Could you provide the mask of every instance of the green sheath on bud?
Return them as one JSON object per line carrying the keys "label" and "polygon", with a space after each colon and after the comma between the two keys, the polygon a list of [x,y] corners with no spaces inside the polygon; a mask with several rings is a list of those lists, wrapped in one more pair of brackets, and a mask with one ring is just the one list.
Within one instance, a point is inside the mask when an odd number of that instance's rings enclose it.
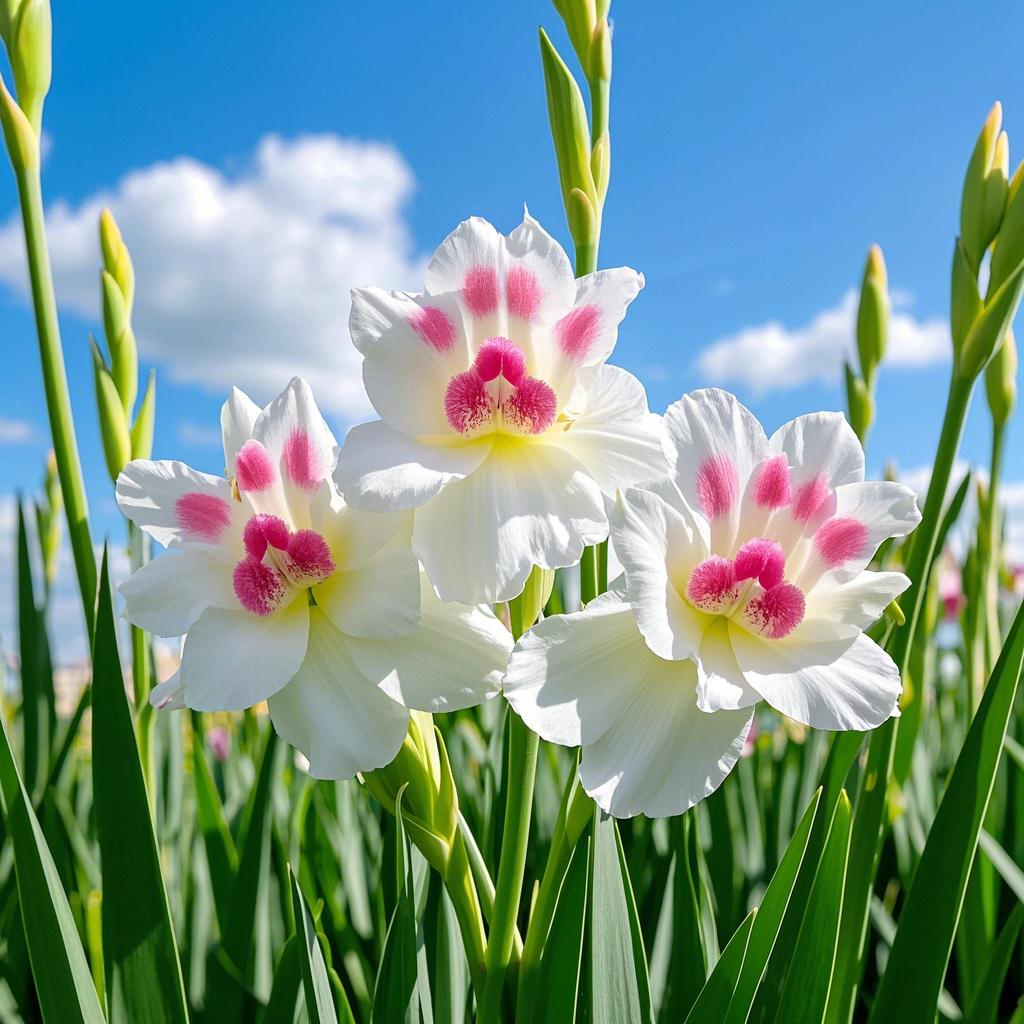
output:
{"label": "green sheath on bud", "polygon": [[562,19],[573,48],[587,73],[587,57],[589,53],[591,39],[598,18],[594,0],[553,0],[553,5]]}
{"label": "green sheath on bud", "polygon": [[1014,178],[1015,186],[1012,190],[1012,199],[1007,206],[1003,221],[992,251],[987,296],[993,296],[1024,258],[1024,194],[1019,187],[1020,169]]}
{"label": "green sheath on bud", "polygon": [[884,357],[887,341],[890,306],[887,290],[887,274],[882,250],[874,244],[869,251],[863,276],[857,320],[857,343],[862,375],[869,388],[873,383],[878,366]]}
{"label": "green sheath on bud", "polygon": [[958,356],[970,331],[982,310],[983,304],[978,289],[976,274],[970,267],[961,238],[956,240],[954,251],[951,286],[951,333],[955,355]]}
{"label": "green sheath on bud", "polygon": [[22,0],[13,22],[10,40],[7,45],[19,103],[37,136],[40,134],[43,102],[50,88],[52,71],[52,26],[49,0]]}
{"label": "green sheath on bud", "polygon": [[972,379],[980,373],[1001,344],[1016,314],[1024,287],[1024,264],[1023,262],[985,305],[963,343],[962,350],[958,352],[957,368],[964,379]]}
{"label": "green sheath on bud", "polygon": [[134,296],[134,271],[129,252],[110,209],[103,209],[100,218],[100,242],[104,269],[111,274],[117,283],[123,296],[128,318],[130,319]]}
{"label": "green sheath on bud", "polygon": [[117,282],[109,272],[105,270],[101,272],[102,299],[104,328],[111,359],[111,371],[126,413],[130,414],[137,396],[138,378],[138,362],[136,341],[128,319],[128,311],[124,296]]}
{"label": "green sheath on bud", "polygon": [[15,170],[26,170],[39,164],[39,145],[38,136],[23,111],[0,78],[0,119],[8,152]]}
{"label": "green sheath on bud", "polygon": [[988,403],[993,420],[996,425],[1001,426],[1008,422],[1014,409],[1017,393],[1016,379],[1018,364],[1018,357],[1013,329],[1009,328],[1006,332],[1002,343],[985,370],[985,384]]}
{"label": "green sheath on bud", "polygon": [[132,458],[137,459],[150,459],[152,454],[155,414],[156,392],[156,377],[155,370],[150,370],[148,383],[133,426],[131,430],[131,440]]}
{"label": "green sheath on bud", "polygon": [[528,578],[523,591],[518,597],[509,602],[510,623],[513,636],[517,639],[534,624],[549,599],[554,585],[555,571],[534,566]]}
{"label": "green sheath on bud", "polygon": [[997,101],[993,106],[980,132],[965,175],[961,207],[961,235],[969,263],[976,274],[985,251],[998,232],[1003,213],[1006,193],[1006,171],[996,160],[1001,158],[999,141],[1002,118],[1001,104]]}
{"label": "green sheath on bud", "polygon": [[844,365],[847,397],[847,404],[850,425],[863,444],[874,419],[874,403],[871,395],[864,381],[856,375],[847,361]]}
{"label": "green sheath on bud", "polygon": [[123,468],[132,459],[132,445],[127,421],[120,397],[113,379],[94,340],[90,338],[93,354],[95,387],[101,434],[108,470],[112,480],[116,480]]}

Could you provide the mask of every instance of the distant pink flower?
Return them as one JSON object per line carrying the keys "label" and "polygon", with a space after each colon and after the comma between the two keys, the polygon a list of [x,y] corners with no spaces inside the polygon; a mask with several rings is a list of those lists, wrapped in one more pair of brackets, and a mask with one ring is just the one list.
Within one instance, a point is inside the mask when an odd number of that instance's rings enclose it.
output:
{"label": "distant pink flower", "polygon": [[207,739],[214,756],[218,762],[225,763],[228,758],[231,744],[230,735],[227,729],[223,726],[216,726],[207,731]]}

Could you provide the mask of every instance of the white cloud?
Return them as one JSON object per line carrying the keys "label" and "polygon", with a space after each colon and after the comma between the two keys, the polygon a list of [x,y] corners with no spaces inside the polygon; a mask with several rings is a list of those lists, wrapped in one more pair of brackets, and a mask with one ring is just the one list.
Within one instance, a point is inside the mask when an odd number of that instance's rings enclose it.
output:
{"label": "white cloud", "polygon": [[[110,191],[94,194],[75,206],[56,201],[48,210],[48,232],[59,300],[64,307],[99,321],[97,221],[103,206],[113,209],[135,262],[137,279],[135,321],[142,359],[164,365],[174,380],[199,385],[218,394],[237,384],[262,404],[279,391],[295,373],[308,377],[323,407],[350,419],[370,412],[361,384],[360,360],[348,336],[349,289],[356,284],[377,284],[393,288],[415,288],[422,280],[422,262],[416,259],[402,209],[414,186],[412,173],[398,152],[385,144],[344,139],[328,134],[287,140],[272,134],[261,139],[251,161],[236,175],[185,157],[129,172]],[[0,230],[0,281],[26,292],[20,221],[13,215]]]}
{"label": "white cloud", "polygon": [[12,445],[25,443],[35,438],[35,431],[32,424],[25,420],[0,417],[0,444],[7,445]]}
{"label": "white cloud", "polygon": [[[713,343],[698,356],[697,366],[708,382],[716,384],[738,384],[757,395],[791,388],[815,381],[834,384],[841,381],[843,360],[853,351],[858,295],[851,289],[836,306],[818,313],[808,324],[792,330],[776,320],[749,327]],[[943,361],[950,357],[951,347],[948,326],[938,318],[921,321],[898,308],[892,313],[886,363],[890,366],[915,367]],[[901,306],[907,302],[908,296],[900,292]]]}
{"label": "white cloud", "polygon": [[179,440],[185,443],[203,447],[219,447],[222,442],[222,434],[218,426],[199,424],[189,420],[180,422],[177,433]]}

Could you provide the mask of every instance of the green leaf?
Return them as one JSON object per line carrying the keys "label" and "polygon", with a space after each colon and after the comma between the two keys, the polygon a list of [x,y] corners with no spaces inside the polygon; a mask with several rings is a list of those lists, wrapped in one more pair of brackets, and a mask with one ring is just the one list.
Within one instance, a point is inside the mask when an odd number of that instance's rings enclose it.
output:
{"label": "green leaf", "polygon": [[138,1024],[188,1021],[184,987],[137,743],[121,670],[105,550],[101,571],[93,665],[93,790],[103,879],[102,910],[105,974],[110,1020]]}
{"label": "green leaf", "polygon": [[1024,904],[1018,903],[1007,920],[996,942],[966,1018],[966,1024],[996,1024],[1000,1000],[1004,987],[1006,976],[1021,927],[1024,922]]}
{"label": "green leaf", "polygon": [[40,1008],[46,1024],[106,1024],[71,910],[55,865],[17,769],[3,719],[0,713],[0,784],[6,833],[13,851],[18,897],[21,908],[32,908],[21,915]]}
{"label": "green leaf", "polygon": [[623,1021],[642,1023],[652,1020],[650,990],[643,941],[638,921],[634,896],[614,819],[595,808],[591,854],[590,980],[590,1020],[595,1024],[616,1024]]}
{"label": "green leaf", "polygon": [[588,895],[591,837],[585,834],[577,843],[560,888],[547,940],[543,948],[537,980],[537,994],[531,1019],[556,1024],[569,1024],[576,1020],[580,979],[583,957]]}
{"label": "green leaf", "polygon": [[296,879],[289,871],[296,934],[299,939],[299,958],[305,995],[306,1011],[310,1024],[333,1024],[337,1019],[331,991],[331,985],[323,950],[320,945],[313,919]]}
{"label": "green leaf", "polygon": [[299,962],[301,953],[299,936],[292,934],[286,941],[282,949],[276,966],[270,998],[268,1002],[261,1010],[258,1017],[259,1024],[275,1024],[294,1020],[299,990],[303,983],[302,969]]}
{"label": "green leaf", "polygon": [[989,802],[1007,726],[1018,686],[1024,654],[1024,607],[1017,612],[1006,641],[948,781],[898,921],[898,928],[872,1010],[870,1021],[931,1021],[946,969],[983,820]]}
{"label": "green leaf", "polygon": [[702,1024],[702,1022],[723,1020],[733,996],[744,961],[750,934],[758,912],[755,907],[747,916],[736,930],[724,949],[711,974],[705,983],[686,1018],[685,1024]]}

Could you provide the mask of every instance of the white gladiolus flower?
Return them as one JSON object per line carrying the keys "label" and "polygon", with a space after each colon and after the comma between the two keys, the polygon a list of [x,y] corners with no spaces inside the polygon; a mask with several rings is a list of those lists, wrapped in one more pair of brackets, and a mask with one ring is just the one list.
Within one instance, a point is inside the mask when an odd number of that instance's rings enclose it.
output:
{"label": "white gladiolus flower", "polygon": [[117,480],[117,499],[126,516],[171,550],[146,564],[121,586],[127,619],[159,637],[185,634],[180,671],[152,692],[155,706],[226,710],[248,707],[266,699],[277,732],[308,756],[312,775],[341,779],[388,764],[396,755],[408,728],[409,708],[431,711],[468,707],[495,694],[511,645],[508,634],[489,609],[442,604],[427,584],[409,547],[409,514],[374,515],[344,505],[330,478],[336,442],[315,405],[308,384],[297,378],[263,411],[236,388],[221,412],[227,477],[202,474],[179,462],[134,461]]}
{"label": "white gladiolus flower", "polygon": [[698,706],[709,712],[747,707],[762,698],[784,714],[811,727],[838,730],[873,729],[895,713],[902,683],[893,660],[863,632],[910,583],[903,573],[867,571],[866,567],[883,540],[910,533],[921,519],[912,489],[897,482],[864,481],[863,448],[841,413],[821,413],[798,417],[767,438],[758,420],[729,393],[711,389],[694,392],[668,408],[664,421],[670,475],[665,480],[627,491],[618,501],[612,529],[613,543],[625,569],[626,593],[650,650],[666,659],[696,659]]}
{"label": "white gladiolus flower", "polygon": [[644,284],[640,274],[625,268],[600,271],[576,280],[564,250],[530,216],[507,238],[479,217],[463,222],[440,246],[427,269],[425,294],[413,295],[372,288],[354,290],[351,320],[353,342],[364,355],[363,374],[368,395],[381,419],[352,428],[340,453],[335,478],[348,503],[375,512],[415,509],[411,547],[444,600],[499,602],[519,594],[533,565],[552,568],[574,564],[586,546],[604,539],[609,531],[603,496],[665,471],[656,418],[649,413],[643,386],[625,370],[606,365],[626,308]]}

